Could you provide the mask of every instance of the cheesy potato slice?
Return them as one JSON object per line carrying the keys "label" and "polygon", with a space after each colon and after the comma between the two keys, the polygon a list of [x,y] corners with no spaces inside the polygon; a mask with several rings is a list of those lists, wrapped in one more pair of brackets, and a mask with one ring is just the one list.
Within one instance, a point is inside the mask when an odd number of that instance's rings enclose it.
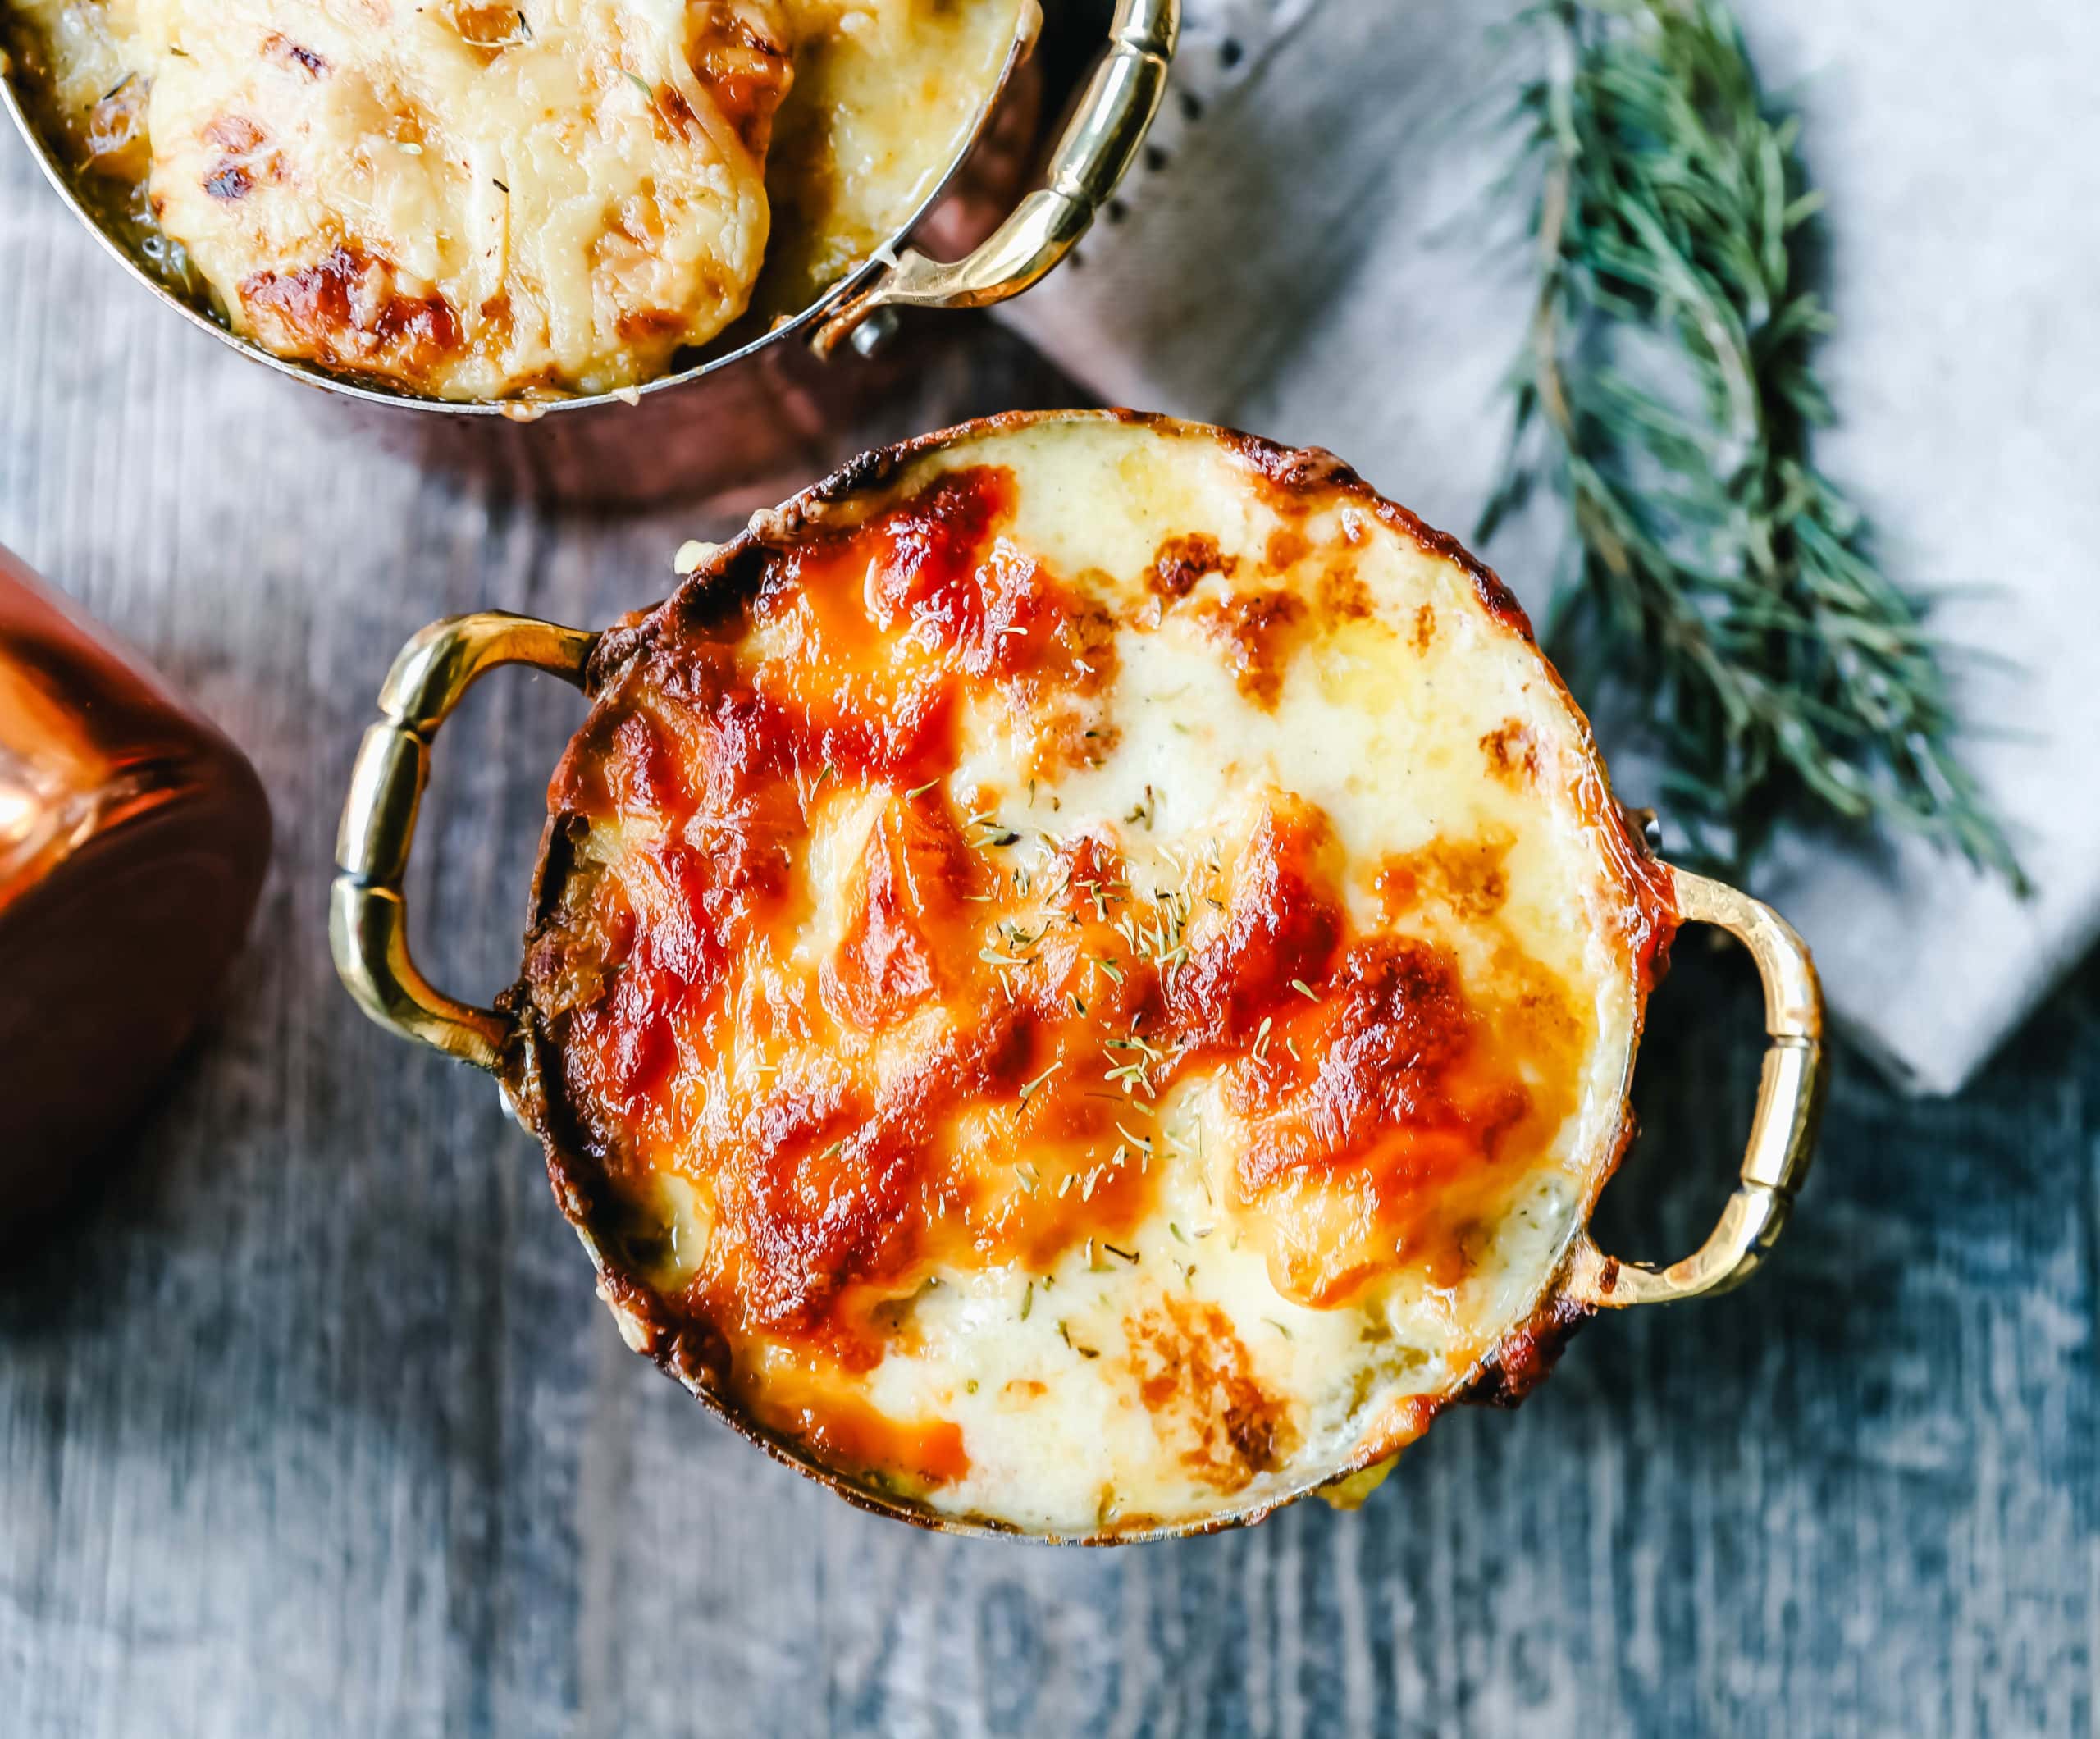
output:
{"label": "cheesy potato slice", "polygon": [[1613,804],[1586,727],[1494,577],[1329,460],[1176,422],[1079,413],[994,422],[851,469],[719,553],[663,608],[607,637],[592,664],[596,707],[558,771],[526,975],[511,996],[531,1039],[532,1101],[561,1198],[587,1232],[631,1341],[788,1454],[929,1512],[1062,1537],[1112,1537],[1249,1514],[1393,1454],[1468,1385],[1526,1380],[1555,1317],[1550,1286],[1622,1145],[1627,1080],[1650,974],[1674,924],[1666,883]]}
{"label": "cheesy potato slice", "polygon": [[532,7],[387,0],[135,0],[142,59],[153,69],[148,114],[153,211],[213,287],[233,326],[276,352],[441,396],[482,399],[533,389],[596,392],[647,378],[679,348],[706,341],[742,311],[763,261],[769,217],[762,177],[772,116],[791,77],[786,20],[776,0],[541,0]]}

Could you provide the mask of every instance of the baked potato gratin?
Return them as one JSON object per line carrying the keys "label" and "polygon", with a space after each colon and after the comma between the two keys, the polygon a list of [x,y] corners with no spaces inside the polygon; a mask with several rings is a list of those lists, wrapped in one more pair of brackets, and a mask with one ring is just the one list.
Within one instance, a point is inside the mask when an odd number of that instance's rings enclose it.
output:
{"label": "baked potato gratin", "polygon": [[997,420],[863,463],[709,552],[668,604],[604,637],[588,671],[595,709],[556,772],[523,976],[507,1001],[523,1035],[518,1096],[630,1342],[786,1454],[926,1513],[1061,1537],[1115,1537],[1246,1516],[1388,1458],[1466,1390],[1522,1390],[1560,1326],[1554,1282],[1624,1141],[1625,1092],[1648,985],[1676,924],[1667,883],[1614,806],[1586,727],[1495,577],[1329,459],[1195,427],[1108,413]]}
{"label": "baked potato gratin", "polygon": [[[12,0],[11,40],[51,130],[104,204],[129,205],[130,237],[163,274],[208,299],[235,331],[276,354],[414,394],[468,400],[605,392],[644,383],[752,309],[777,207],[795,221],[755,320],[798,312],[906,223],[965,147],[997,86],[1033,0]],[[786,147],[778,175],[767,173],[776,131]]]}

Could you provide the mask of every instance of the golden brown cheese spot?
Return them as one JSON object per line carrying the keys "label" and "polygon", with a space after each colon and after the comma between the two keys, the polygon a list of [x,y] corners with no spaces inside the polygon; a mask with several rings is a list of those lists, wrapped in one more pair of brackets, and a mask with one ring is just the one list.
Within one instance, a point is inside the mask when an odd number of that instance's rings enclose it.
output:
{"label": "golden brown cheese spot", "polygon": [[650,90],[660,137],[677,137],[690,140],[701,136],[703,124],[682,93],[673,86],[660,85],[652,86]]}
{"label": "golden brown cheese spot", "polygon": [[1274,1040],[1239,1066],[1233,1085],[1241,1108],[1263,1121],[1241,1164],[1240,1183],[1249,1196],[1294,1170],[1347,1163],[1405,1124],[1438,1108],[1448,1067],[1470,1048],[1473,1023],[1451,961],[1430,944],[1404,939],[1356,944],[1339,963],[1332,993],[1285,1023],[1286,1045]]}
{"label": "golden brown cheese spot", "polygon": [[1070,768],[1098,765],[1114,751],[1121,736],[1100,702],[1118,670],[1115,616],[1105,607],[1090,600],[1074,600],[1053,631],[1058,658],[1011,673],[1004,687],[1011,713],[1027,719],[1032,732],[1025,769],[1031,778],[1050,778]]}
{"label": "golden brown cheese spot", "polygon": [[1266,710],[1273,710],[1278,699],[1295,631],[1305,621],[1305,605],[1295,594],[1281,589],[1265,588],[1233,592],[1221,600],[1204,605],[1200,618],[1205,629],[1229,661],[1240,695]]}
{"label": "golden brown cheese spot", "polygon": [[881,1356],[858,1332],[878,1299],[862,1299],[860,1324],[847,1321],[841,1294],[855,1284],[898,1276],[925,1208],[926,1134],[910,1092],[874,1098],[858,1083],[830,1077],[774,1088],[742,1116],[733,1147],[723,1153],[709,1178],[717,1220],[708,1271],[694,1285],[694,1296],[717,1321],[830,1344],[849,1365],[870,1365]]}
{"label": "golden brown cheese spot", "polygon": [[955,701],[965,683],[997,695],[1043,772],[1087,758],[1085,733],[1099,715],[1090,704],[1114,676],[1113,620],[1106,610],[996,535],[1012,509],[1013,478],[1002,470],[948,473],[912,503],[855,534],[817,542],[787,557],[758,602],[759,615],[792,637],[793,652],[761,672],[761,681],[824,733],[827,755],[842,767],[943,770]]}
{"label": "golden brown cheese spot", "polygon": [[618,319],[616,329],[622,338],[630,341],[654,342],[674,334],[682,324],[682,318],[674,310],[646,308],[625,312]]}
{"label": "golden brown cheese spot", "polygon": [[1269,568],[1278,573],[1285,571],[1310,554],[1311,545],[1303,532],[1292,525],[1278,526],[1272,531],[1266,544],[1266,555]]}
{"label": "golden brown cheese spot", "polygon": [[1340,566],[1327,570],[1321,577],[1317,595],[1321,615],[1328,624],[1367,622],[1375,615],[1368,591],[1353,568]]}
{"label": "golden brown cheese spot", "polygon": [[1176,1445],[1181,1463],[1212,1490],[1228,1495],[1242,1490],[1258,1475],[1276,1471],[1287,1462],[1298,1435],[1286,1402],[1266,1392],[1253,1372],[1250,1358],[1229,1318],[1215,1306],[1168,1296],[1134,1325],[1132,1364],[1140,1396],[1162,1436]]}
{"label": "golden brown cheese spot", "polygon": [[1321,1001],[1276,1022],[1265,1044],[1234,1069],[1232,1097],[1250,1132],[1236,1175],[1242,1207],[1258,1208],[1278,1289],[1313,1305],[1335,1305],[1399,1257],[1424,1267],[1439,1284],[1456,1284],[1477,1255],[1477,1216],[1469,1203],[1485,1201],[1504,1167],[1524,1162],[1571,1108],[1560,1087],[1542,1098],[1522,1079],[1506,1021],[1474,1005],[1449,954],[1429,943],[1405,938],[1374,938],[1349,947]]}
{"label": "golden brown cheese spot", "polygon": [[1513,718],[1481,737],[1479,745],[1494,775],[1510,783],[1536,783],[1540,771],[1537,748],[1527,726]]}
{"label": "golden brown cheese spot", "polygon": [[267,139],[262,130],[245,116],[229,116],[216,119],[203,130],[203,141],[221,154],[212,172],[203,180],[204,191],[217,201],[230,202],[244,198],[254,188],[257,170],[273,173],[273,164],[253,161]]}
{"label": "golden brown cheese spot", "polygon": [[845,1020],[870,1031],[933,1000],[941,983],[934,938],[940,929],[952,927],[957,904],[970,883],[970,865],[961,834],[943,804],[937,806],[923,795],[887,806],[871,836],[849,892],[847,933],[824,977],[825,1002]]}
{"label": "golden brown cheese spot", "polygon": [[[310,356],[331,366],[354,371],[413,372],[430,367],[462,346],[461,327],[451,304],[434,291],[418,292],[403,285],[392,263],[347,244],[336,246],[316,263],[285,274],[266,270],[241,282],[239,294],[249,321],[272,347]],[[217,198],[238,198],[253,185],[246,171],[231,165],[220,173],[231,191],[213,190]]]}
{"label": "golden brown cheese spot", "polygon": [[1426,655],[1434,645],[1436,632],[1436,617],[1434,605],[1427,600],[1418,605],[1414,614],[1411,640],[1411,643],[1417,652]]}
{"label": "golden brown cheese spot", "polygon": [[911,1488],[929,1490],[965,1479],[971,1468],[961,1429],[950,1421],[936,1418],[901,1420],[883,1413],[863,1400],[818,1386],[804,1371],[768,1370],[763,1387],[747,1380],[753,1410],[769,1429],[804,1449],[825,1464],[877,1476]]}
{"label": "golden brown cheese spot", "polygon": [[1387,924],[1396,924],[1425,901],[1435,901],[1461,918],[1477,920],[1492,919],[1507,901],[1509,890],[1506,864],[1515,838],[1505,833],[1497,833],[1472,840],[1437,840],[1418,852],[1390,855],[1378,867],[1372,884]]}
{"label": "golden brown cheese spot", "polygon": [[1162,543],[1145,577],[1145,586],[1153,596],[1167,605],[1181,600],[1203,577],[1214,573],[1228,579],[1238,570],[1238,558],[1224,555],[1216,539],[1206,534],[1185,534],[1169,537]]}
{"label": "golden brown cheese spot", "polygon": [[[752,157],[763,159],[769,144],[774,118],[791,81],[782,75],[790,55],[783,30],[762,22],[746,9],[735,8],[713,11],[688,50],[688,62]],[[695,116],[682,97],[673,92],[685,129],[695,126]]]}
{"label": "golden brown cheese spot", "polygon": [[462,42],[474,51],[485,66],[508,48],[522,44],[529,39],[522,8],[510,4],[454,3],[450,9],[454,29]]}
{"label": "golden brown cheese spot", "polygon": [[293,41],[281,32],[272,32],[265,37],[262,46],[265,57],[280,66],[309,79],[318,79],[328,71],[328,63],[322,55]]}
{"label": "golden brown cheese spot", "polygon": [[1329,864],[1334,851],[1331,830],[1325,815],[1301,802],[1283,799],[1266,809],[1235,871],[1225,927],[1212,940],[1195,951],[1173,978],[1166,996],[1167,1010],[1185,1045],[1207,1051],[1231,1051],[1253,1043],[1267,1019],[1300,996],[1298,985],[1316,986],[1323,979],[1342,936],[1345,920]]}

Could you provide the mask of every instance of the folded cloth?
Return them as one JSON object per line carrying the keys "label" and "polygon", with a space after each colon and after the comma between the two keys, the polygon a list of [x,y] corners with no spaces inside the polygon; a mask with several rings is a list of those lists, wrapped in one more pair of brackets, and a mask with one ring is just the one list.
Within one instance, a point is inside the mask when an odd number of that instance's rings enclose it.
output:
{"label": "folded cloth", "polygon": [[[1758,885],[1809,937],[1840,1022],[1897,1080],[1921,1092],[1955,1091],[2100,933],[2100,589],[2093,571],[2100,542],[2100,235],[2089,185],[2100,126],[2084,88],[2100,59],[2100,7],[2018,0],[1979,9],[1959,0],[1738,0],[1765,82],[1802,108],[1811,171],[1830,199],[1829,294],[1841,326],[1821,354],[1840,420],[1818,443],[1819,462],[1871,514],[1888,569],[1903,583],[1952,594],[1934,619],[1945,638],[1985,656],[1957,658],[1974,767],[2008,826],[2036,891],[2027,901],[1915,839],[1849,855],[1796,839],[1781,844]],[[1152,150],[1069,268],[1009,308],[1011,322],[1101,396],[1330,448],[1432,523],[1468,532],[1493,487],[1508,427],[1504,381],[1529,313],[1528,258],[1492,189],[1512,151],[1500,124],[1517,76],[1504,0],[1189,0],[1184,45]],[[1557,568],[1554,516],[1536,511],[1484,552],[1536,613]],[[1652,769],[1622,757],[1619,794],[1635,805],[1657,801]]]}

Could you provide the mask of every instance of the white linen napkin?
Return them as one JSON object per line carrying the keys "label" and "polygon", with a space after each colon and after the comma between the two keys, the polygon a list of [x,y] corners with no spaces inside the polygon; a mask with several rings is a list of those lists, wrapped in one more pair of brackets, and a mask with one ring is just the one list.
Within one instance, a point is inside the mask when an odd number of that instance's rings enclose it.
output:
{"label": "white linen napkin", "polygon": [[[1935,618],[1947,638],[1988,656],[1961,663],[1973,765],[2009,824],[2037,892],[2027,901],[1915,841],[1856,856],[1783,845],[1760,885],[1815,947],[1837,1016],[1897,1079],[1922,1092],[1955,1091],[2100,933],[2100,212],[2091,191],[2100,127],[2089,86],[2100,61],[2100,7],[2015,0],[1984,8],[1956,0],[1737,0],[1768,89],[1785,91],[1806,114],[1806,153],[1831,203],[1830,297],[1841,325],[1821,358],[1841,420],[1818,444],[1819,461],[1873,517],[1891,573],[1916,587],[1967,588]],[[1183,49],[1151,151],[1067,269],[1008,308],[1012,323],[1102,397],[1330,448],[1432,523],[1465,536],[1492,488],[1507,428],[1503,383],[1528,313],[1528,260],[1489,191],[1510,149],[1496,124],[1514,82],[1509,45],[1494,38],[1510,0],[1189,0]],[[1555,561],[1557,524],[1537,513],[1482,551],[1538,615]],[[1656,800],[1650,770],[1623,760],[1619,793],[1636,805]]]}

